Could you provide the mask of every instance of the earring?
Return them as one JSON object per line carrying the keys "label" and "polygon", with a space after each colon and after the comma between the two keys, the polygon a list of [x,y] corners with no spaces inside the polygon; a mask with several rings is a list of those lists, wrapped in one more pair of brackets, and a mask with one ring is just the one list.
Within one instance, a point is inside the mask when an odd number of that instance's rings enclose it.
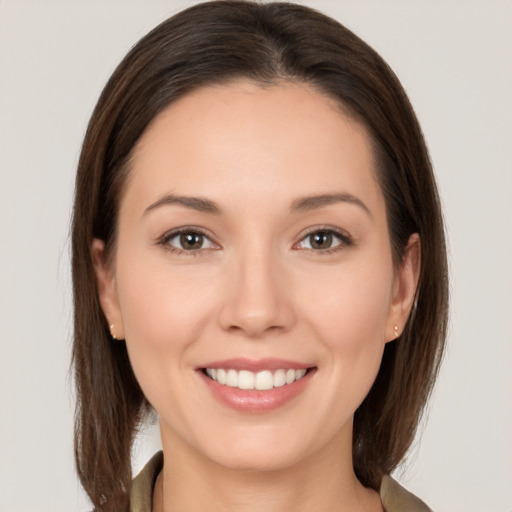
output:
{"label": "earring", "polygon": [[114,333],[113,331],[114,327],[114,324],[112,324],[109,326],[110,332],[110,334],[113,340],[117,340],[117,338]]}
{"label": "earring", "polygon": [[399,336],[398,329],[398,325],[394,325],[394,330],[395,338],[398,338]]}

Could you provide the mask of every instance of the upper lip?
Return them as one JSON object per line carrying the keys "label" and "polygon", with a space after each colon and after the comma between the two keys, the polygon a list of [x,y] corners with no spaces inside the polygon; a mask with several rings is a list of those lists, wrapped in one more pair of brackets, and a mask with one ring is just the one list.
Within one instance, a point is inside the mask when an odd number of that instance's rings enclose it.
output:
{"label": "upper lip", "polygon": [[256,372],[266,370],[291,369],[306,369],[311,368],[315,365],[290,360],[273,358],[265,358],[256,360],[244,358],[232,358],[209,362],[197,368],[200,369],[211,368],[216,369],[220,368],[225,369],[233,369],[238,371],[245,370]]}

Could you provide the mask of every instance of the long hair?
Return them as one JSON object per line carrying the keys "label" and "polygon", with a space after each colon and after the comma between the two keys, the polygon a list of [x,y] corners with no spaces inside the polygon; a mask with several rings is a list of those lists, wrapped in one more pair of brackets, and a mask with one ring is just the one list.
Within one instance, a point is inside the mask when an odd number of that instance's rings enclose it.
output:
{"label": "long hair", "polygon": [[287,81],[307,84],[336,101],[366,128],[373,144],[377,165],[377,177],[386,202],[390,238],[395,265],[399,266],[410,234],[418,233],[421,240],[421,270],[413,310],[400,338],[386,345],[380,371],[367,397],[354,415],[353,462],[358,479],[366,486],[378,489],[383,474],[389,473],[401,462],[410,446],[434,382],[443,353],[447,322],[448,282],[444,229],[437,190],[424,138],[412,108],[396,76],[376,52],[340,23],[310,8],[288,3],[263,4],[242,0],[223,0],[198,4],[166,20],[138,42],[119,65],[102,92],[88,126],[78,166],[72,229],[72,265],[74,300],[74,335],[73,358],[77,396],[75,428],[75,454],[79,477],[96,510],[123,510],[128,506],[131,475],[130,453],[134,435],[149,406],[134,376],[124,342],[113,343],[100,305],[91,255],[93,237],[104,240],[107,258],[115,251],[117,218],[132,149],[150,122],[171,102],[202,86],[224,83],[242,77],[264,85]]}

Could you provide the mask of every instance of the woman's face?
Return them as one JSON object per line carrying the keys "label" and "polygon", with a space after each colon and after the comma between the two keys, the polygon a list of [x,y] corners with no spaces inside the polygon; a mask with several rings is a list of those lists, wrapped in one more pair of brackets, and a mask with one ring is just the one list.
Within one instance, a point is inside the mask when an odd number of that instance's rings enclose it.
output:
{"label": "woman's face", "polygon": [[394,324],[403,327],[414,291],[416,266],[407,262],[398,271],[393,267],[384,198],[375,177],[375,168],[369,139],[363,127],[342,112],[333,101],[308,87],[289,83],[265,88],[243,81],[227,85],[203,88],[173,103],[153,121],[137,144],[120,207],[117,246],[113,266],[103,265],[101,241],[94,241],[94,249],[102,306],[117,338],[125,338],[133,369],[143,391],[160,416],[164,446],[235,469],[273,469],[287,467],[322,453],[350,453],[353,414],[374,382],[386,342],[395,338]]}

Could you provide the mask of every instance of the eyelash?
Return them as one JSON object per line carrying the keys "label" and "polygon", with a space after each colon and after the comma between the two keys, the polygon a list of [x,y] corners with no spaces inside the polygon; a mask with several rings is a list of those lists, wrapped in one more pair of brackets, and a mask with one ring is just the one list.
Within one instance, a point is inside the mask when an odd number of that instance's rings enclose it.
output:
{"label": "eyelash", "polygon": [[[310,251],[316,255],[326,255],[335,253],[353,245],[353,241],[351,237],[343,231],[327,226],[321,226],[312,229],[301,237],[299,241],[293,245],[293,249],[300,250],[297,246],[313,235],[321,233],[333,236],[339,240],[339,243],[333,247],[325,249],[304,248],[304,250]],[[188,256],[198,256],[204,253],[205,250],[216,250],[211,248],[203,249],[203,248],[187,250],[178,248],[173,246],[169,243],[171,240],[184,234],[199,235],[210,241],[210,244],[217,245],[205,231],[200,228],[194,227],[184,227],[166,233],[157,240],[157,244],[163,247],[167,250],[172,253]]]}
{"label": "eyelash", "polygon": [[173,239],[183,234],[198,235],[202,236],[214,245],[217,245],[205,231],[200,228],[188,226],[174,230],[165,234],[157,240],[157,244],[163,247],[167,250],[172,253],[188,256],[199,256],[206,250],[213,250],[211,249],[202,249],[190,250],[182,249],[172,246],[169,242]]}
{"label": "eyelash", "polygon": [[321,233],[333,236],[339,240],[339,243],[333,247],[325,249],[320,249],[306,248],[304,249],[311,252],[315,255],[327,255],[339,252],[353,245],[353,239],[345,232],[329,226],[320,226],[312,229],[302,236],[298,243],[294,244],[294,248],[306,240],[313,235]]}

